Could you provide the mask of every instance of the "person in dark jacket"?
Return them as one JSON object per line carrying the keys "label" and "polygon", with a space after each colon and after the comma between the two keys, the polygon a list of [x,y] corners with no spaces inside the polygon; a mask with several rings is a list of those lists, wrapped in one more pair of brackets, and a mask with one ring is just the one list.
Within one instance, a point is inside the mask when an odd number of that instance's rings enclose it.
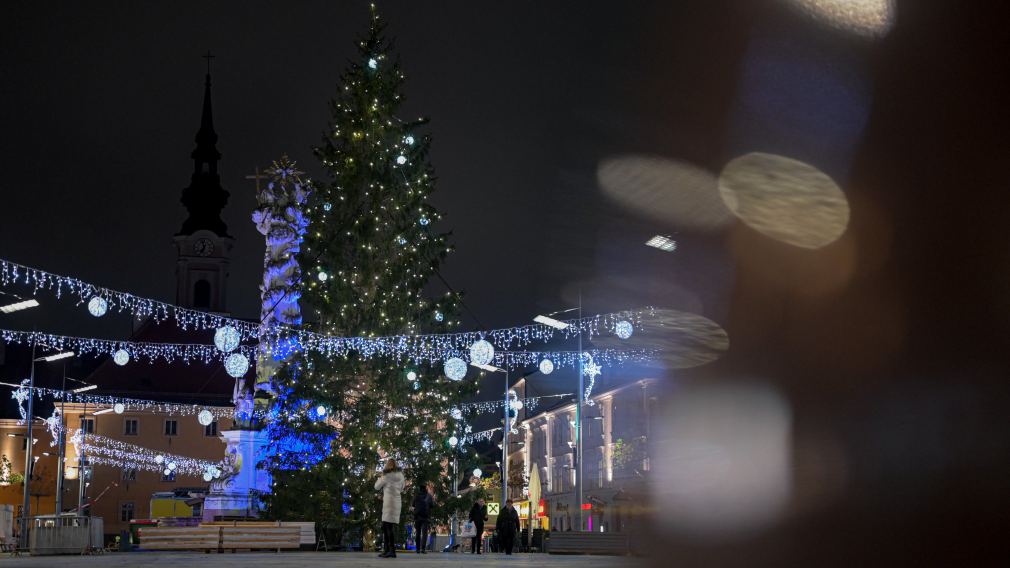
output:
{"label": "person in dark jacket", "polygon": [[519,532],[520,528],[518,513],[514,507],[512,499],[508,499],[504,508],[498,515],[496,523],[496,529],[498,534],[499,542],[506,555],[511,555],[515,542],[516,537]]}
{"label": "person in dark jacket", "polygon": [[476,531],[475,535],[472,539],[471,548],[471,553],[481,554],[484,525],[488,518],[487,508],[483,498],[479,498],[470,511],[469,516],[469,520],[474,523]]}
{"label": "person in dark jacket", "polygon": [[430,530],[430,518],[431,512],[434,506],[434,499],[432,495],[432,485],[430,482],[419,488],[413,502],[413,506],[414,524],[416,536],[416,553],[426,553],[429,532]]}

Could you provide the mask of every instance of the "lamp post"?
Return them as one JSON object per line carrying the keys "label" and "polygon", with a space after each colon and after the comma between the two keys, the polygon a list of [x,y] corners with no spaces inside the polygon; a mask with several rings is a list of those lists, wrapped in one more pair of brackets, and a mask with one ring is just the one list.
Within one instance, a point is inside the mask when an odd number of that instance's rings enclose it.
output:
{"label": "lamp post", "polygon": [[42,361],[49,362],[74,356],[74,351],[62,352],[51,355],[35,358],[36,346],[32,345],[32,357],[29,382],[29,391],[27,413],[25,470],[25,476],[23,496],[23,506],[21,520],[20,546],[27,549],[29,545],[28,535],[30,526],[30,486],[34,468],[33,451],[33,434],[35,386],[35,363]]}
{"label": "lamp post", "polygon": [[506,369],[499,368],[492,365],[479,365],[471,363],[474,366],[488,372],[497,372],[505,374],[504,395],[503,401],[504,409],[503,435],[502,454],[502,494],[501,505],[503,508],[508,498],[508,482],[507,478],[508,470],[508,456],[510,425],[510,400],[509,393],[510,389],[508,365],[508,353],[504,353]]}
{"label": "lamp post", "polygon": [[[583,499],[583,450],[582,417],[585,393],[584,378],[584,366],[581,324],[578,335],[578,387],[576,411],[576,418],[574,426],[576,439],[574,444],[575,458],[576,490],[577,506],[579,518],[579,531],[584,530],[584,512],[582,507]],[[535,322],[562,330],[568,328],[569,324],[551,317],[568,312],[577,311],[579,320],[582,318],[582,299],[580,290],[578,306],[558,311],[546,315],[539,315],[534,318]]]}

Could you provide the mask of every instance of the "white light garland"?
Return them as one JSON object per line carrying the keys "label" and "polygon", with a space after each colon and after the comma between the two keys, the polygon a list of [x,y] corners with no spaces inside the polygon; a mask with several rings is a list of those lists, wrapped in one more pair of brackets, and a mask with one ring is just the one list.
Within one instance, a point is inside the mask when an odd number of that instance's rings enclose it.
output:
{"label": "white light garland", "polygon": [[[218,468],[222,463],[171,454],[167,454],[99,435],[90,433],[83,435],[81,429],[76,429],[69,440],[75,447],[79,456],[83,452],[91,463],[141,469],[151,471],[161,471],[178,472],[190,475],[200,475],[210,468]],[[163,471],[161,463],[168,461]]]}
{"label": "white light garland", "polygon": [[[108,309],[113,308],[137,319],[150,318],[159,323],[171,320],[181,329],[215,330],[227,326],[235,328],[243,340],[258,340],[266,343],[268,349],[295,341],[305,350],[318,352],[328,357],[345,357],[353,352],[364,359],[379,356],[405,361],[436,363],[464,354],[476,343],[482,342],[476,354],[479,362],[490,352],[498,365],[507,364],[512,368],[538,364],[540,357],[532,360],[510,357],[507,362],[494,352],[495,347],[507,350],[537,342],[549,342],[559,337],[567,339],[580,335],[588,339],[613,331],[618,322],[626,322],[635,327],[641,327],[643,318],[654,315],[654,309],[648,308],[585,317],[563,321],[567,325],[563,330],[537,323],[509,328],[442,334],[408,335],[373,337],[340,337],[317,333],[276,323],[264,325],[185,308],[103,287],[74,278],[59,275],[0,259],[0,285],[9,286],[15,284],[32,288],[34,293],[46,289],[61,299],[65,294],[77,298],[79,304],[100,297]],[[180,347],[169,347],[163,356],[186,356],[209,361],[215,357],[213,346],[190,346],[190,352],[178,353]],[[611,350],[609,364],[635,359],[648,358],[648,352]],[[121,342],[81,339],[86,342],[101,342],[102,347],[98,352],[111,354],[122,345],[135,358],[145,356]],[[573,364],[573,357],[551,357],[555,366]],[[131,344],[146,345],[158,356],[158,344]],[[39,334],[55,339],[51,334]]]}

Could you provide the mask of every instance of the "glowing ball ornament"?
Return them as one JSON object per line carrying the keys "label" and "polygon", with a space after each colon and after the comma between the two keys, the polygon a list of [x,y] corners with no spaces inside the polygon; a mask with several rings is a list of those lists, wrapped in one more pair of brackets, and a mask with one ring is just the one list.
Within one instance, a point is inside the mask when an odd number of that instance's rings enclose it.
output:
{"label": "glowing ball ornament", "polygon": [[367,63],[368,67],[371,69],[376,69],[378,64],[376,59],[374,58],[370,58]]}
{"label": "glowing ball ornament", "polygon": [[495,352],[494,348],[491,343],[483,339],[481,339],[473,343],[470,348],[470,359],[472,364],[479,365],[489,365],[493,360]]}
{"label": "glowing ball ornament", "polygon": [[317,276],[319,280],[319,281],[324,282],[328,280],[329,276],[325,271],[320,271]]}
{"label": "glowing ball ornament", "polygon": [[456,381],[460,381],[465,377],[467,369],[467,365],[465,361],[458,357],[452,357],[445,362],[444,367],[445,376],[451,380]]}
{"label": "glowing ball ornament", "polygon": [[317,415],[321,417],[326,415],[327,413],[327,409],[322,405],[318,405],[315,410]]}
{"label": "glowing ball ornament", "polygon": [[208,426],[212,423],[214,418],[212,413],[207,409],[203,409],[198,413],[197,417],[199,424],[204,426]]}
{"label": "glowing ball ornament", "polygon": [[547,375],[551,374],[554,370],[554,366],[553,362],[549,359],[545,358],[539,362],[539,369],[542,374]]}
{"label": "glowing ball ornament", "polygon": [[163,475],[165,476],[169,476],[172,475],[172,471],[168,469],[164,469],[163,471]]}
{"label": "glowing ball ornament", "polygon": [[215,330],[214,343],[217,349],[225,353],[229,353],[235,350],[239,346],[241,335],[237,329],[231,326],[224,326]]}
{"label": "glowing ball ornament", "polygon": [[103,298],[99,296],[93,296],[88,303],[88,310],[91,315],[95,317],[101,317],[106,314],[108,307],[108,302]]}
{"label": "glowing ball ornament", "polygon": [[455,407],[450,410],[450,415],[453,419],[458,420],[462,419],[462,411],[458,408]]}
{"label": "glowing ball ornament", "polygon": [[427,226],[430,222],[430,220],[426,217],[421,217],[419,220],[420,225],[425,226]]}
{"label": "glowing ball ornament", "polygon": [[510,406],[513,410],[517,411],[522,409],[524,405],[523,400],[516,398],[509,401]]}
{"label": "glowing ball ornament", "polygon": [[436,311],[434,314],[434,320],[438,322],[442,322],[444,319],[444,314],[440,311]]}
{"label": "glowing ball ornament", "polygon": [[323,204],[323,210],[326,211],[330,211],[332,208],[332,204],[328,202],[327,202]]}
{"label": "glowing ball ornament", "polygon": [[249,369],[250,364],[248,358],[244,355],[240,353],[234,353],[225,358],[225,369],[230,376],[237,378],[243,377]]}
{"label": "glowing ball ornament", "polygon": [[155,458],[155,462],[158,464],[162,464],[164,460],[164,457],[161,455],[156,455]]}
{"label": "glowing ball ornament", "polygon": [[416,381],[417,377],[417,373],[413,371],[409,371],[407,374],[407,380],[412,381]]}
{"label": "glowing ball ornament", "polygon": [[411,135],[409,135],[405,137],[404,142],[409,145],[413,145],[415,141],[414,137]]}
{"label": "glowing ball ornament", "polygon": [[118,403],[114,404],[113,409],[115,414],[123,414],[125,410],[125,405],[122,403]]}
{"label": "glowing ball ornament", "polygon": [[623,320],[618,322],[615,326],[615,334],[621,339],[627,339],[631,337],[633,332],[633,327],[631,323],[625,320]]}
{"label": "glowing ball ornament", "polygon": [[203,479],[205,482],[209,482],[213,479],[213,475],[209,472],[205,472],[203,475]]}
{"label": "glowing ball ornament", "polygon": [[454,435],[448,439],[448,442],[451,447],[455,447],[457,446],[459,442],[458,438]]}
{"label": "glowing ball ornament", "polygon": [[127,351],[123,349],[119,349],[114,353],[113,358],[114,363],[119,366],[124,366],[128,363],[130,359],[130,355]]}
{"label": "glowing ball ornament", "polygon": [[472,473],[474,477],[480,478],[481,477],[483,472],[482,472],[480,468],[475,468]]}
{"label": "glowing ball ornament", "polygon": [[396,163],[399,165],[403,165],[407,162],[407,158],[403,155],[399,155],[396,159]]}
{"label": "glowing ball ornament", "polygon": [[167,469],[174,471],[177,469],[177,464],[174,462],[169,462],[167,465]]}

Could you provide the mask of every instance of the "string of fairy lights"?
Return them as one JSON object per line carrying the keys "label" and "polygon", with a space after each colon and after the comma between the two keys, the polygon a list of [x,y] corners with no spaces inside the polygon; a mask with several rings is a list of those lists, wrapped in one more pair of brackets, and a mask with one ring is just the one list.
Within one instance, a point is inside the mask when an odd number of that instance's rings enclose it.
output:
{"label": "string of fairy lights", "polygon": [[[111,311],[128,314],[135,318],[150,318],[159,323],[173,321],[180,329],[215,330],[216,335],[225,330],[236,346],[224,351],[228,373],[248,371],[250,358],[240,347],[241,342],[256,340],[265,345],[267,353],[289,349],[296,343],[299,349],[318,352],[329,358],[345,357],[351,354],[365,358],[380,356],[414,362],[445,363],[449,379],[460,380],[460,365],[468,353],[470,362],[479,365],[497,364],[512,366],[526,365],[550,358],[552,366],[577,364],[579,354],[511,350],[537,341],[546,343],[559,337],[567,339],[581,334],[587,338],[612,333],[626,340],[653,310],[646,308],[558,321],[557,325],[531,324],[507,328],[439,334],[421,334],[369,337],[340,337],[308,331],[274,323],[263,325],[177,306],[96,285],[77,278],[60,275],[0,259],[0,284],[31,287],[35,294],[42,290],[51,292],[58,298],[69,297],[86,306],[91,316],[102,317]],[[91,352],[106,352],[128,363],[130,357],[163,358],[168,357],[202,359],[212,356],[207,346],[186,347],[152,344],[138,345],[136,356],[121,342],[41,334],[33,337],[56,345],[78,343]],[[647,350],[600,350],[593,359],[605,364],[644,359],[652,355]],[[496,357],[495,347],[517,355]],[[10,335],[12,340],[28,341],[28,337],[16,333]]]}
{"label": "string of fairy lights", "polygon": [[92,433],[85,433],[80,429],[75,429],[69,439],[76,449],[77,455],[84,455],[90,463],[158,472],[168,476],[178,473],[197,476],[201,474],[206,482],[219,478],[227,472],[228,467],[222,462],[217,462],[162,452]]}

